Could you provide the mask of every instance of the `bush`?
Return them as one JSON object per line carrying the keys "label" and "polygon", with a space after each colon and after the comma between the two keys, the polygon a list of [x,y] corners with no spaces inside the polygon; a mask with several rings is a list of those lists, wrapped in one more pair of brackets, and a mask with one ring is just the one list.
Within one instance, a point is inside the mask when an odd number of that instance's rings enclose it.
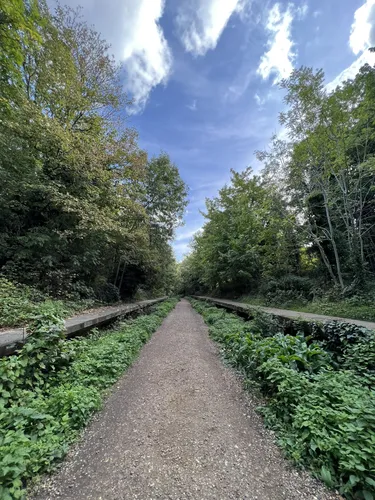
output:
{"label": "bush", "polygon": [[309,378],[294,373],[288,376],[285,369],[271,363],[263,368],[263,373],[272,382],[274,393],[267,408],[263,412],[267,420],[279,430],[280,442],[287,453],[295,462],[309,465],[312,470],[331,487],[338,487],[341,493],[351,498],[372,499],[375,491],[375,474],[373,469],[375,449],[375,393],[362,386],[361,379],[350,371],[342,371],[338,372],[324,371]]}
{"label": "bush", "polygon": [[[209,325],[210,335],[220,343],[225,358],[248,378],[256,380],[267,397],[268,404],[261,410],[268,424],[277,431],[280,444],[290,458],[297,463],[308,467],[330,487],[338,488],[347,498],[362,500],[375,500],[375,391],[370,387],[374,381],[375,357],[375,334],[350,325],[335,323],[317,331],[324,337],[324,346],[333,348],[332,353],[322,349],[322,344],[302,335],[292,336],[277,333],[270,337],[265,337],[265,317],[262,318],[262,329],[252,322],[247,322],[221,310],[215,314],[213,308],[202,302],[192,301],[193,306],[201,313]],[[331,362],[334,354],[337,362]]]}
{"label": "bush", "polygon": [[82,300],[78,302],[70,301],[54,300],[35,289],[22,285],[16,284],[0,276],[0,327],[26,326],[38,317],[46,314],[50,314],[61,317],[68,317],[76,312],[92,306],[95,303],[91,300]]}
{"label": "bush", "polygon": [[120,293],[118,287],[114,285],[111,283],[105,283],[100,286],[97,291],[97,296],[100,301],[108,304],[115,303],[120,301]]}
{"label": "bush", "polygon": [[353,324],[336,321],[334,321],[327,323],[313,323],[312,334],[314,338],[322,342],[325,349],[333,353],[338,361],[341,361],[343,353],[348,346],[361,341],[365,341],[374,335],[372,331],[365,328]]}
{"label": "bush", "polygon": [[308,278],[294,275],[287,275],[280,278],[267,281],[261,288],[261,294],[264,295],[268,304],[286,304],[289,302],[298,301],[305,302],[311,297],[313,285],[312,281]]}
{"label": "bush", "polygon": [[135,358],[144,344],[174,306],[177,301],[171,300],[159,305],[154,313],[121,323],[117,330],[103,333],[95,332],[88,337],[65,341],[63,334],[62,320],[50,315],[38,319],[32,326],[32,333],[18,355],[0,359],[0,375],[2,382],[0,389],[0,498],[5,500],[23,498],[25,481],[51,469],[57,461],[65,455],[69,445],[77,436],[95,411],[99,410],[106,389],[116,381]]}
{"label": "bush", "polygon": [[[147,300],[149,299],[149,295],[146,290],[139,286],[136,291],[134,295],[134,299],[137,301],[142,301]],[[159,296],[163,295],[163,293],[157,294],[156,292],[155,296]]]}
{"label": "bush", "polygon": [[342,358],[342,364],[343,368],[352,370],[365,379],[369,385],[375,386],[375,332],[370,332],[372,333],[355,343],[347,345],[344,350]]}

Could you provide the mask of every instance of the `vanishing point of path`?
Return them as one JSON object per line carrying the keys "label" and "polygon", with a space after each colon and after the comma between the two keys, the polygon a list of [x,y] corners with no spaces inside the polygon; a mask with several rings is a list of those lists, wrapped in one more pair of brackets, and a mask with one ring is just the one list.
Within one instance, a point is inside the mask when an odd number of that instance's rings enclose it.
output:
{"label": "vanishing point of path", "polygon": [[318,500],[338,498],[306,473],[299,472],[283,459],[269,432],[264,427],[255,410],[258,403],[242,390],[240,382],[230,369],[224,367],[219,357],[217,348],[208,337],[208,331],[203,321],[186,300],[182,300],[143,349],[137,361],[118,382],[105,405],[84,434],[80,443],[73,448],[59,472],[51,479],[47,479],[35,495],[35,499],[103,500],[140,499],[183,499]]}

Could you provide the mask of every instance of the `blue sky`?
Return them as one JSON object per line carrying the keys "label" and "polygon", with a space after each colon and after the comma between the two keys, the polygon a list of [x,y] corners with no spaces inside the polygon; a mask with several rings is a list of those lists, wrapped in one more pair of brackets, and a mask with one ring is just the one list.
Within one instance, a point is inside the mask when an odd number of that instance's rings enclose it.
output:
{"label": "blue sky", "polygon": [[280,132],[277,115],[283,108],[283,95],[276,83],[300,65],[324,69],[329,90],[345,79],[354,76],[364,62],[374,63],[375,56],[365,49],[375,45],[375,0],[309,0],[305,1],[217,0],[66,0],[72,6],[82,5],[84,17],[111,43],[114,56],[124,64],[124,86],[134,99],[134,105],[129,111],[128,125],[138,128],[141,146],[152,155],[166,150],[179,168],[181,175],[190,188],[189,200],[184,227],[178,229],[174,247],[179,261],[188,250],[188,243],[195,231],[202,226],[203,218],[199,210],[204,210],[206,197],[212,197],[229,180],[231,168],[239,171],[251,165],[255,171],[261,167],[255,158],[253,151],[266,148],[271,134]]}

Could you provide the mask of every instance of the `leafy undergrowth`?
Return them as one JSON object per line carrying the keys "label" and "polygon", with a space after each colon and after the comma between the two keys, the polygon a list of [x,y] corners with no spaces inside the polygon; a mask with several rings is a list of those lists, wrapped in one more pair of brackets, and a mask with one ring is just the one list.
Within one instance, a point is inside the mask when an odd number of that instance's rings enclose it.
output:
{"label": "leafy undergrowth", "polygon": [[202,315],[209,326],[210,334],[221,345],[223,354],[232,365],[242,372],[245,378],[255,380],[267,398],[268,404],[261,409],[267,424],[277,431],[279,442],[288,456],[297,464],[308,467],[330,487],[337,488],[346,498],[362,500],[375,500],[375,332],[339,323],[317,326],[316,338],[321,337],[321,341],[299,334],[292,336],[283,334],[281,328],[278,334],[274,320],[270,319],[268,330],[264,314],[247,323],[237,316],[203,302],[193,300],[192,305]]}
{"label": "leafy undergrowth", "polygon": [[361,296],[356,296],[338,301],[333,301],[326,299],[321,299],[313,301],[303,301],[289,300],[285,302],[281,301],[269,300],[265,298],[257,296],[258,297],[243,297],[238,301],[257,306],[261,306],[281,308],[291,310],[331,316],[369,321],[375,321],[375,312],[373,304],[375,302]]}
{"label": "leafy undergrowth", "polygon": [[65,455],[70,444],[75,440],[94,412],[100,408],[107,389],[118,379],[134,360],[143,345],[160,325],[163,319],[175,306],[176,300],[172,299],[158,305],[153,313],[125,321],[118,326],[115,331],[93,333],[88,337],[68,341],[64,339],[63,321],[52,314],[46,314],[32,324],[32,333],[18,355],[0,360],[0,375],[2,382],[0,389],[0,498],[4,500],[24,498],[26,481],[48,471]]}
{"label": "leafy undergrowth", "polygon": [[23,285],[17,285],[4,278],[0,277],[0,328],[5,327],[25,326],[32,321],[38,316],[49,315],[50,314],[65,318],[85,309],[90,308],[95,305],[95,301],[90,299],[84,300],[54,300],[46,296],[37,290]]}

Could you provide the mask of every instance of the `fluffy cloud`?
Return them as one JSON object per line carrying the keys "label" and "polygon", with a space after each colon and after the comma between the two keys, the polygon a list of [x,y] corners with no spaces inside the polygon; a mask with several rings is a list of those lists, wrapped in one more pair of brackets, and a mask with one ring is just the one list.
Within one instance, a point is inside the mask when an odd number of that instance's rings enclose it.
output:
{"label": "fluffy cloud", "polygon": [[178,12],[176,22],[178,30],[178,34],[184,46],[186,51],[190,52],[195,55],[203,55],[209,50],[215,48],[221,35],[233,13],[242,13],[246,6],[248,0],[183,0]]}
{"label": "fluffy cloud", "polygon": [[123,58],[127,75],[125,86],[134,99],[135,111],[141,110],[147,102],[150,92],[156,85],[166,82],[170,74],[172,63],[172,57],[171,52],[158,21],[162,16],[164,8],[164,0],[127,0],[126,5],[126,12],[124,18],[124,31]]}
{"label": "fluffy cloud", "polygon": [[375,65],[375,54],[368,51],[368,48],[375,46],[375,0],[366,0],[364,4],[355,11],[349,39],[349,45],[352,51],[356,55],[360,54],[350,66],[345,69],[333,80],[326,85],[327,91],[332,91],[339,85],[348,79],[354,79],[362,66],[367,63],[371,65]]}
{"label": "fluffy cloud", "polygon": [[[103,1],[81,0],[64,0],[63,4],[67,4],[73,7],[82,6],[82,12],[85,19],[96,28],[111,45],[111,52],[115,55],[116,59],[123,62],[126,73],[125,78],[125,85],[126,89],[134,100],[134,104],[129,112],[136,112],[142,110],[152,89],[159,84],[166,82],[171,71],[172,61],[172,55],[159,23],[164,11],[165,0],[111,0]],[[49,4],[54,8],[54,0],[48,0]]]}
{"label": "fluffy cloud", "polygon": [[351,32],[349,40],[349,45],[355,55],[357,55],[368,48],[375,45],[375,0],[367,0],[361,7],[357,9],[354,15],[354,20],[351,28]]}
{"label": "fluffy cloud", "polygon": [[268,50],[262,57],[257,71],[263,79],[267,79],[271,74],[275,74],[274,84],[279,82],[280,80],[289,76],[293,69],[293,63],[295,56],[293,49],[293,42],[291,38],[291,25],[293,21],[293,15],[290,5],[284,13],[281,13],[280,4],[276,3],[269,12],[266,28],[270,34],[268,45]]}
{"label": "fluffy cloud", "polygon": [[361,67],[367,63],[371,65],[375,65],[375,54],[368,51],[366,51],[353,62],[349,67],[344,70],[333,80],[326,85],[327,92],[333,91],[336,87],[344,82],[349,79],[354,79]]}

